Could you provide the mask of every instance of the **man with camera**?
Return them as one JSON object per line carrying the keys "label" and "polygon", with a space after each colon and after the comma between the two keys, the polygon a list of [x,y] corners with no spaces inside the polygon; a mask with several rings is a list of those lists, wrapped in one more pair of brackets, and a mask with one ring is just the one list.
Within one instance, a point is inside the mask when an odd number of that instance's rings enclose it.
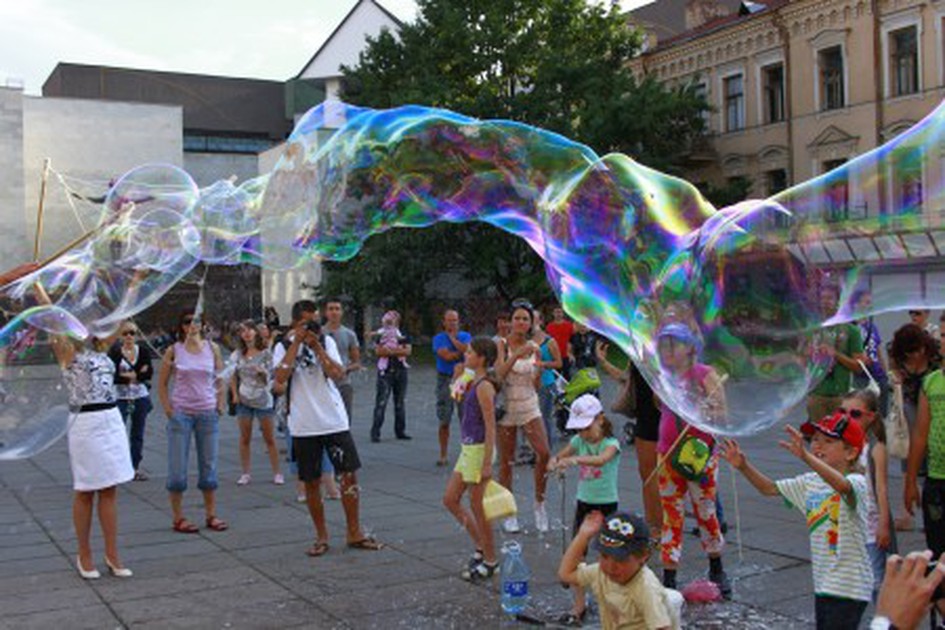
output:
{"label": "man with camera", "polygon": [[289,404],[288,427],[292,436],[293,456],[298,466],[299,480],[304,484],[306,501],[318,538],[306,552],[310,556],[321,556],[329,550],[329,540],[319,482],[323,452],[327,452],[328,457],[341,479],[342,504],[347,522],[347,546],[358,549],[377,550],[383,546],[362,531],[359,520],[359,493],[356,476],[360,463],[356,447],[350,432],[348,415],[336,384],[345,374],[335,341],[322,333],[316,304],[309,300],[301,300],[292,306],[293,325],[285,340],[274,349],[275,385],[276,392],[284,391]]}

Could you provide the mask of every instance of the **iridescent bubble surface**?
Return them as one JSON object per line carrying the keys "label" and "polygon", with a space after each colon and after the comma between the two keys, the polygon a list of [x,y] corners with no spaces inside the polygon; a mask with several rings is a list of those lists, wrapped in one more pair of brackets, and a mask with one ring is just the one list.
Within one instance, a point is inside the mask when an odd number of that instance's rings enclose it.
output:
{"label": "iridescent bubble surface", "polygon": [[[611,339],[632,357],[661,398],[688,421],[718,434],[749,435],[779,422],[835,364],[827,347],[841,324],[870,314],[916,307],[945,307],[945,274],[920,275],[910,264],[945,253],[945,235],[934,214],[943,200],[942,135],[945,125],[941,107],[905,134],[831,172],[767,199],[748,201],[719,211],[689,183],[643,166],[620,154],[599,156],[589,148],[544,130],[508,121],[479,121],[452,112],[413,106],[378,112],[333,102],[311,110],[299,122],[273,172],[237,186],[224,181],[200,191],[186,173],[173,166],[149,165],[135,169],[116,183],[102,207],[101,220],[89,239],[41,270],[2,290],[7,299],[31,307],[31,286],[39,280],[60,307],[98,337],[112,333],[120,321],[150,306],[199,263],[222,264],[251,261],[273,270],[291,269],[314,259],[344,260],[356,255],[367,237],[394,227],[423,227],[438,222],[484,221],[523,238],[545,260],[548,278],[568,314]],[[683,324],[693,334],[680,353],[675,341],[659,342],[669,324]],[[7,346],[30,325],[25,318],[4,329],[0,345]],[[889,281],[874,272],[895,266],[905,269]],[[859,299],[865,289],[872,289],[872,301]]]}

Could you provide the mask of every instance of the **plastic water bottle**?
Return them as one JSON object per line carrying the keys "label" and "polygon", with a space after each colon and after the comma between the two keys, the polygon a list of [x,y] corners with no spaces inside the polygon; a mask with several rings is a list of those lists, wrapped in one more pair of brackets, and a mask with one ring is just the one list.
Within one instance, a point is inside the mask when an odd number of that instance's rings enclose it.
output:
{"label": "plastic water bottle", "polygon": [[512,540],[504,543],[502,548],[503,560],[501,568],[501,606],[505,613],[514,615],[523,612],[529,598],[529,587],[530,571],[522,556],[522,546],[516,541]]}

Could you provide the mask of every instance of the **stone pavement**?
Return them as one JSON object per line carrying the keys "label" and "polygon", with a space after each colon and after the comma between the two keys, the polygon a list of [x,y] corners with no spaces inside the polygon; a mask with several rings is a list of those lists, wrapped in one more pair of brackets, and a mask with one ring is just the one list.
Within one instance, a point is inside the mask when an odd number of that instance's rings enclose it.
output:
{"label": "stone pavement", "polygon": [[[172,532],[164,483],[165,457],[164,419],[158,410],[148,420],[143,467],[151,473],[151,480],[123,485],[119,494],[120,545],[124,562],[136,573],[132,579],[81,580],[74,569],[75,544],[71,521],[71,487],[65,440],[30,461],[0,462],[0,628],[287,628],[487,628],[516,626],[500,615],[496,586],[467,584],[457,577],[471,549],[468,540],[439,502],[449,471],[434,466],[437,452],[433,369],[422,366],[413,368],[408,393],[408,430],[414,441],[394,441],[390,404],[382,443],[372,444],[367,437],[374,392],[374,372],[357,374],[353,430],[362,459],[362,522],[389,547],[376,553],[344,549],[343,514],[339,502],[326,503],[333,546],[327,555],[313,560],[303,553],[314,534],[305,506],[296,503],[294,485],[273,486],[260,436],[253,436],[253,484],[242,488],[234,485],[239,473],[236,422],[227,416],[221,423],[219,513],[231,526],[227,532],[186,536]],[[801,516],[774,499],[761,497],[741,478],[733,491],[731,470],[723,464],[720,482],[730,533],[724,562],[735,586],[734,602],[687,609],[687,626],[705,628],[812,628],[813,600],[806,528]],[[529,530],[518,536],[533,572],[533,609],[537,616],[552,617],[568,609],[571,596],[557,584],[555,573],[562,551],[562,487],[557,480],[549,484],[548,506],[555,529],[543,537]],[[775,444],[781,433],[773,430],[742,442],[756,464],[774,478],[798,474],[802,466]],[[625,450],[620,473],[622,507],[639,510],[639,483],[632,449]],[[703,575],[708,566],[695,537],[687,536],[680,583]],[[531,469],[517,466],[515,486],[524,526],[531,527]],[[192,486],[185,496],[186,513],[196,522],[201,522],[200,493]],[[564,524],[572,522],[574,474],[565,482]],[[900,549],[920,548],[921,534],[900,535]],[[103,571],[101,538],[96,523],[93,530],[93,548]],[[896,469],[891,482],[895,505],[899,504],[901,477]],[[740,517],[741,553],[737,543],[736,514]],[[450,456],[458,454],[456,424]],[[612,401],[613,387],[609,383],[603,397]],[[659,573],[657,557],[649,563]]]}

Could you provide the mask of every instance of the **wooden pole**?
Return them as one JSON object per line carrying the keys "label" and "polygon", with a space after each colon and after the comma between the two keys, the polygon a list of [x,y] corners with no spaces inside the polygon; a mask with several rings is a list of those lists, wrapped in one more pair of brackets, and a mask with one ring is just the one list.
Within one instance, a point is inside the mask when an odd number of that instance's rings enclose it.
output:
{"label": "wooden pole", "polygon": [[666,454],[658,459],[657,465],[644,482],[643,485],[645,487],[653,480],[670,457],[683,438],[687,435],[691,425],[687,423],[669,449]]}
{"label": "wooden pole", "polygon": [[37,217],[37,224],[34,242],[33,261],[38,263],[40,254],[40,248],[43,228],[44,209],[47,187],[48,176],[51,164],[51,159],[47,157],[44,161],[44,166],[42,175]]}

